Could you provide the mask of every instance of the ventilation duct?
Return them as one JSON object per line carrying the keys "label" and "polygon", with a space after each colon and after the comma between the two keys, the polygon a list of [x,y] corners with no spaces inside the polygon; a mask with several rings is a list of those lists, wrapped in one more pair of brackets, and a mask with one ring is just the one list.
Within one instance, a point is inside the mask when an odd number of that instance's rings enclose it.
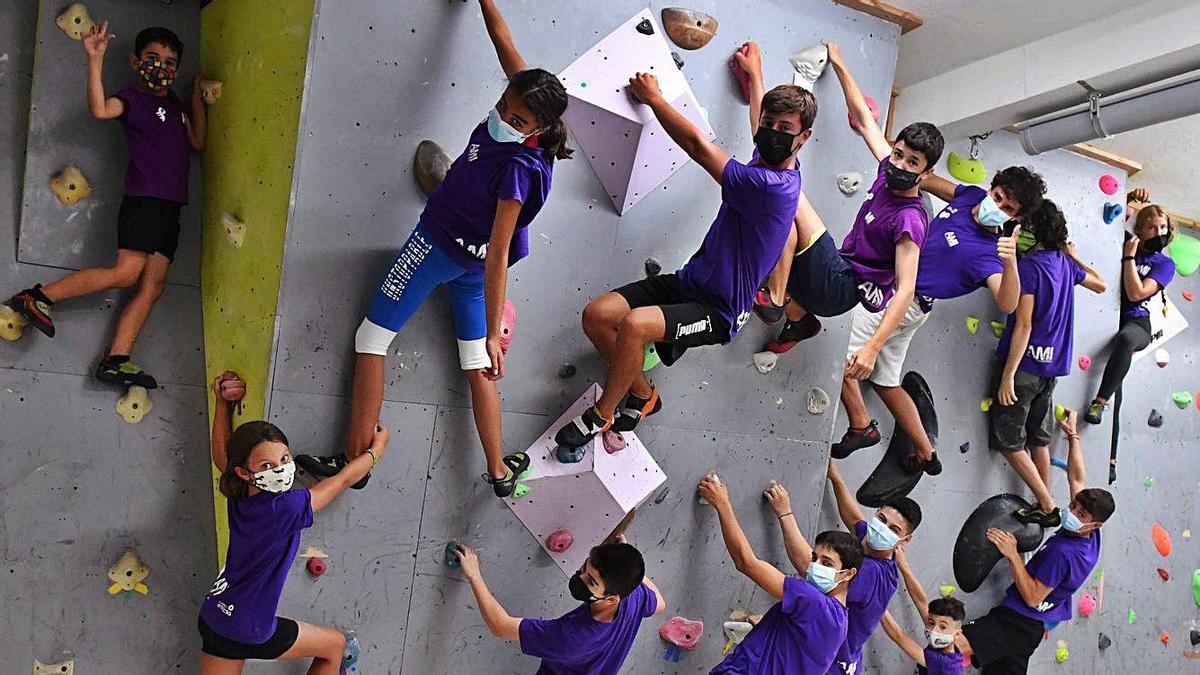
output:
{"label": "ventilation duct", "polygon": [[1058,148],[1157,124],[1200,113],[1200,71],[1179,79],[1154,85],[1106,99],[1084,82],[1079,82],[1089,93],[1089,102],[1084,108],[1069,112],[1059,113],[1019,125],[1019,136],[1023,149],[1032,156]]}

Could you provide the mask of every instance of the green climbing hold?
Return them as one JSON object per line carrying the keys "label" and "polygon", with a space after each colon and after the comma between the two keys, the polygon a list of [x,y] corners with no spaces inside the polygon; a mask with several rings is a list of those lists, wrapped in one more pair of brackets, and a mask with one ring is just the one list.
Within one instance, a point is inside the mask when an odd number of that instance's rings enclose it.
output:
{"label": "green climbing hold", "polygon": [[1055,404],[1054,409],[1054,416],[1057,422],[1061,422],[1065,419],[1066,413],[1066,407],[1060,404]]}
{"label": "green climbing hold", "polygon": [[1066,641],[1061,639],[1057,641],[1055,653],[1055,659],[1057,663],[1062,664],[1069,658],[1069,653]]}
{"label": "green climbing hold", "polygon": [[939,592],[943,598],[948,598],[952,596],[957,589],[955,586],[947,584],[943,584],[939,586]]}
{"label": "green climbing hold", "polygon": [[949,173],[958,180],[970,184],[981,184],[986,176],[986,170],[981,160],[969,156],[965,157],[952,151],[948,154],[947,163]]}
{"label": "green climbing hold", "polygon": [[657,366],[661,363],[660,357],[657,353],[655,343],[647,343],[644,347],[644,351],[643,372],[649,371]]}
{"label": "green climbing hold", "polygon": [[1001,322],[997,321],[991,321],[990,325],[995,336],[998,338],[1002,337],[1005,328],[1005,324]]}
{"label": "green climbing hold", "polygon": [[528,486],[522,483],[518,483],[515,487],[511,497],[514,501],[522,499],[532,490]]}
{"label": "green climbing hold", "polygon": [[1200,608],[1200,569],[1196,569],[1193,573],[1192,582],[1192,591],[1195,604]]}
{"label": "green climbing hold", "polygon": [[1181,233],[1177,233],[1167,250],[1167,254],[1175,261],[1177,270],[1182,276],[1189,276],[1195,273],[1200,266],[1200,240]]}
{"label": "green climbing hold", "polygon": [[986,397],[981,400],[980,405],[980,410],[985,413],[989,412],[992,407],[994,403],[994,399],[991,397]]}
{"label": "green climbing hold", "polygon": [[1136,622],[1137,616],[1136,612],[1131,608],[1129,608],[1127,616],[1127,620],[1128,624],[1132,624]]}
{"label": "green climbing hold", "polygon": [[969,333],[973,335],[977,333],[980,323],[980,319],[969,315],[966,319],[966,326]]}
{"label": "green climbing hold", "polygon": [[1154,478],[1150,476],[1146,476],[1143,482],[1144,487],[1149,488],[1153,486],[1155,482]]}
{"label": "green climbing hold", "polygon": [[1172,399],[1176,406],[1181,409],[1186,409],[1193,401],[1192,393],[1185,391],[1172,394]]}

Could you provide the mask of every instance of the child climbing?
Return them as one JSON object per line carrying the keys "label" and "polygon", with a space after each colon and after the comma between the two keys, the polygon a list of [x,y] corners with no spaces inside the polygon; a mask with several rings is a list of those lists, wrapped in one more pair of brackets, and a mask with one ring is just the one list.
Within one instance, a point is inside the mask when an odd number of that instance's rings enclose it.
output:
{"label": "child climbing", "polygon": [[1087,481],[1081,445],[1076,426],[1076,412],[1068,409],[1059,426],[1068,437],[1069,449],[1067,474],[1071,500],[1061,519],[1061,526],[1025,564],[1013,535],[995,528],[988,530],[987,537],[1008,562],[1014,581],[1008,588],[1004,600],[986,615],[963,626],[960,643],[963,653],[971,656],[971,663],[986,675],[997,673],[1027,673],[1029,658],[1043,640],[1045,625],[1072,619],[1072,595],[1089,577],[1100,555],[1101,547],[1101,528],[1115,510],[1114,498],[1107,490],[1084,487]]}
{"label": "child climbing", "polygon": [[206,111],[198,76],[192,84],[190,106],[182,102],[171,89],[185,48],[177,35],[166,28],[150,27],[137,34],[128,64],[137,74],[139,85],[122,89],[114,96],[106,96],[102,79],[104,57],[112,36],[106,21],[93,28],[82,40],[87,57],[87,97],[90,114],[98,120],[119,120],[124,131],[129,160],[124,180],[124,194],[117,217],[117,259],[114,267],[82,269],[44,286],[40,284],[15,294],[5,303],[49,337],[56,335],[51,309],[59,302],[105,290],[137,286],[138,290],[122,309],[108,351],[95,370],[97,380],[124,387],[135,385],[150,389],[157,388],[157,380],[130,360],[132,350],[149,314],[165,289],[168,268],[175,256],[180,232],[180,211],[188,202],[188,181],[191,153],[204,151],[206,136]]}
{"label": "child climbing", "polygon": [[920,184],[931,175],[945,145],[941,133],[934,125],[919,121],[902,129],[894,145],[888,142],[849,71],[836,44],[828,43],[829,60],[840,82],[852,120],[872,154],[879,162],[877,175],[839,251],[824,225],[811,209],[798,209],[794,233],[766,283],[770,299],[759,293],[760,313],[767,320],[778,320],[785,287],[788,297],[781,312],[788,318],[778,338],[767,345],[768,350],[784,354],[801,341],[817,335],[822,328],[818,316],[838,316],[861,304],[870,313],[884,312],[872,334],[852,336],[844,371],[847,378],[863,379],[870,375],[885,341],[902,322],[914,296],[920,250],[926,238],[928,218],[918,193]]}
{"label": "child climbing", "polygon": [[[1104,371],[1098,393],[1087,409],[1083,419],[1092,424],[1100,424],[1104,411],[1130,368],[1133,353],[1142,350],[1150,344],[1152,332],[1148,303],[1155,293],[1165,292],[1175,273],[1175,262],[1164,253],[1174,236],[1174,226],[1168,213],[1157,205],[1145,204],[1138,209],[1132,236],[1126,235],[1121,263],[1121,309],[1119,329],[1112,342],[1113,347]],[[1148,202],[1150,193],[1143,188],[1129,193],[1127,202]]]}
{"label": "child climbing", "polygon": [[769,563],[757,557],[734,514],[726,485],[710,475],[699,483],[699,495],[717,512],[724,541],[736,569],[777,600],[739,644],[710,672],[715,675],[824,675],[831,666],[847,631],[847,592],[863,561],[862,547],[850,534],[832,530],[819,533],[811,546],[800,531],[786,489],[775,482],[763,493],[779,519],[788,556],[804,579],[789,577]]}
{"label": "child climbing", "polygon": [[511,617],[492,594],[483,578],[475,551],[461,544],[457,549],[463,573],[470,585],[481,614],[492,634],[504,640],[517,641],[523,654],[542,659],[538,673],[575,673],[591,675],[614,675],[619,672],[635,640],[642,620],[665,612],[666,605],[662,594],[646,575],[642,554],[632,545],[622,542],[606,543],[592,549],[583,566],[570,578],[568,586],[571,596],[582,604],[560,618],[548,620]]}
{"label": "child climbing", "polygon": [[929,601],[920,582],[909,565],[902,549],[896,549],[896,560],[908,594],[922,619],[925,629],[925,647],[905,633],[889,612],[885,612],[882,619],[882,625],[886,634],[919,668],[919,675],[961,675],[964,671],[962,654],[957,647],[956,641],[961,640],[962,623],[965,618],[965,607],[961,601],[953,597],[944,597]]}
{"label": "child climbing", "polygon": [[[571,157],[563,115],[569,99],[558,77],[542,69],[529,68],[513,42],[507,23],[492,0],[479,0],[485,24],[509,84],[496,104],[473,130],[463,153],[454,161],[440,186],[431,194],[417,224],[385,276],[355,336],[355,363],[350,424],[344,454],[326,457],[296,456],[298,466],[318,478],[333,476],[364,451],[382,407],[386,352],[397,333],[438,285],[448,288],[454,318],[460,364],[469,382],[474,417],[488,467],[483,477],[498,497],[508,497],[530,462],[524,452],[504,456],[497,381],[505,375],[501,327],[506,298],[507,268],[528,255],[528,226],[549,197],[555,160]],[[354,488],[366,487],[367,475]]]}
{"label": "child climbing", "polygon": [[298,551],[302,530],[312,525],[315,513],[327,506],[352,483],[365,475],[383,455],[388,441],[388,431],[377,425],[369,448],[335,479],[322,482],[310,489],[291,490],[295,470],[286,436],[276,426],[264,421],[250,421],[232,429],[232,403],[219,395],[223,381],[241,379],[230,370],[214,379],[215,405],[212,432],[212,461],[221,473],[218,487],[227,500],[229,540],[226,562],[203,603],[197,623],[202,640],[201,675],[221,675],[241,673],[244,660],[281,660],[313,658],[309,675],[338,675],[343,655],[345,636],[334,628],[304,623],[275,615],[286,578]]}
{"label": "child climbing", "polygon": [[[1015,311],[1020,292],[1015,243],[1020,232],[1019,225],[1007,235],[1002,231],[1009,220],[1026,216],[1041,205],[1046,188],[1040,176],[1024,167],[1013,166],[996,173],[989,189],[954,183],[932,172],[922,183],[921,188],[948,203],[929,224],[929,232],[920,253],[916,282],[916,295],[893,332],[883,342],[868,380],[912,443],[916,452],[903,459],[905,469],[913,474],[923,470],[933,476],[941,472],[941,463],[923,427],[913,400],[900,386],[904,360],[913,336],[926,323],[935,301],[965,296],[980,288],[988,288],[1002,315]],[[876,420],[870,419],[858,379],[843,377],[841,399],[847,413],[849,429],[832,449],[832,457],[843,460],[856,450],[879,444],[880,434]],[[861,348],[876,334],[883,318],[880,313],[868,311],[861,303],[852,310],[851,352]]]}
{"label": "child climbing", "polygon": [[1048,199],[1029,217],[1028,226],[1035,243],[1023,256],[1018,265],[1021,293],[1016,312],[1009,317],[996,351],[997,364],[993,384],[997,399],[989,415],[989,444],[992,450],[1001,452],[1033,493],[1039,506],[1020,510],[1014,515],[1021,523],[1036,523],[1044,527],[1057,526],[1060,521],[1059,510],[1048,488],[1050,480],[1049,429],[1053,413],[1053,392],[1058,378],[1069,374],[1072,364],[1074,303],[1074,285],[1081,285],[1098,294],[1107,289],[1104,280],[1080,259],[1073,243],[1068,242],[1068,231],[1065,217],[1055,203]]}
{"label": "child climbing", "polygon": [[751,80],[750,126],[756,149],[749,163],[741,163],[712,142],[661,96],[655,76],[641,72],[630,80],[630,92],[649,107],[670,137],[721,186],[722,204],[700,247],[682,268],[673,274],[655,276],[623,286],[588,303],[582,315],[583,329],[609,367],[602,394],[596,405],[558,430],[554,439],[562,447],[580,447],[602,430],[632,431],[644,417],[658,413],[662,404],[658,391],[642,373],[644,346],[654,342],[663,364],[670,366],[690,347],[729,343],[749,316],[755,291],[782,251],[797,204],[801,180],[794,157],[810,135],[818,105],[810,92],[794,85],[780,85],[763,95],[760,51],[753,42],[736,58]]}
{"label": "child climbing", "polygon": [[861,543],[864,554],[858,572],[849,585],[847,595],[848,626],[845,638],[839,645],[830,675],[854,675],[862,670],[862,647],[878,626],[899,582],[895,552],[910,541],[922,518],[921,508],[913,499],[901,497],[888,503],[867,520],[834,463],[829,461],[828,476],[843,523],[854,532],[854,538]]}

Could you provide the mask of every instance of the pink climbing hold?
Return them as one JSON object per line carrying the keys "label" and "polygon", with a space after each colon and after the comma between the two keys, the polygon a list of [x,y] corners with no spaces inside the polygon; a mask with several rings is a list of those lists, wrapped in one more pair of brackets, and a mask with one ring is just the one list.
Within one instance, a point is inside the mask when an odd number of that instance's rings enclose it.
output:
{"label": "pink climbing hold", "polygon": [[1078,362],[1080,369],[1084,371],[1088,371],[1092,363],[1092,359],[1088,356],[1084,355],[1079,357]]}
{"label": "pink climbing hold", "polygon": [[689,620],[680,616],[675,616],[662,625],[659,630],[660,638],[682,649],[689,650],[694,648],[703,633],[704,626],[702,621]]}
{"label": "pink climbing hold", "polygon": [[234,402],[238,402],[242,400],[246,393],[246,383],[238,377],[231,377],[220,382],[218,388],[220,396],[223,400]]}
{"label": "pink climbing hold", "polygon": [[321,558],[317,557],[310,557],[306,564],[306,568],[309,574],[314,578],[318,578],[324,574],[327,570],[327,566]]}
{"label": "pink climbing hold", "polygon": [[1105,174],[1099,178],[1099,186],[1102,192],[1107,195],[1114,195],[1119,189],[1119,182],[1115,177],[1109,174]]}
{"label": "pink climbing hold", "polygon": [[502,353],[507,353],[512,338],[515,331],[516,317],[515,309],[510,300],[506,298],[501,319],[500,336],[500,344]]}
{"label": "pink climbing hold", "polygon": [[[871,112],[873,118],[876,123],[878,123],[880,119],[880,114],[878,106],[874,99],[871,96],[864,94],[865,101]],[[852,114],[848,114],[848,119],[850,127],[857,132],[859,131],[857,123]]]}
{"label": "pink climbing hold", "polygon": [[610,430],[603,433],[603,445],[607,453],[614,454],[624,449],[627,444],[623,433]]}
{"label": "pink climbing hold", "polygon": [[1085,591],[1081,596],[1078,605],[1079,614],[1083,616],[1090,616],[1096,609],[1097,603],[1095,597],[1089,592]]}
{"label": "pink climbing hold", "polygon": [[1194,300],[1194,295],[1192,291],[1188,290],[1184,290],[1182,293],[1183,300],[1190,302]]}
{"label": "pink climbing hold", "polygon": [[572,545],[574,540],[574,536],[572,531],[568,529],[560,529],[550,534],[547,539],[547,548],[557,553],[562,553],[569,549]]}
{"label": "pink climbing hold", "polygon": [[739,85],[742,94],[743,100],[746,104],[750,104],[750,77],[741,66],[736,58],[738,54],[746,55],[749,51],[749,44],[744,44],[728,59],[728,66],[735,77]]}

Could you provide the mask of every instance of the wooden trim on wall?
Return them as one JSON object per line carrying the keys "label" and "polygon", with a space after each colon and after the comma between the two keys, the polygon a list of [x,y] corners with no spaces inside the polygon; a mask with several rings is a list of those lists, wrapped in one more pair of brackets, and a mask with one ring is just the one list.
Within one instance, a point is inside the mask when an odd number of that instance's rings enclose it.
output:
{"label": "wooden trim on wall", "polygon": [[1143,166],[1140,162],[1097,147],[1086,143],[1080,143],[1064,147],[1064,149],[1101,162],[1122,170],[1126,172],[1129,177],[1143,170]]}
{"label": "wooden trim on wall", "polygon": [[876,0],[832,0],[837,4],[853,9],[898,25],[901,30],[901,34],[905,34],[923,25],[923,19],[919,14]]}
{"label": "wooden trim on wall", "polygon": [[893,87],[891,91],[887,114],[884,129],[885,138],[889,139],[893,139],[892,131],[894,119],[895,102],[900,93],[899,88]]}

